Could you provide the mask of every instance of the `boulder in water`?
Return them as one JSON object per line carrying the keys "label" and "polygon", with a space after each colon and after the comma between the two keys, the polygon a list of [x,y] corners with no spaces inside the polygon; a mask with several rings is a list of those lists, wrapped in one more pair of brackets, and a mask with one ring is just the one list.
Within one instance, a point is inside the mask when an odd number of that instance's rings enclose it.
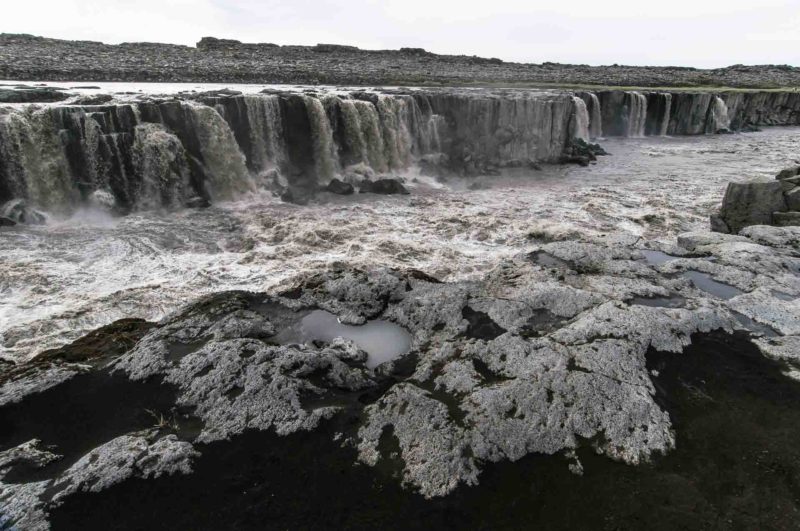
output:
{"label": "boulder in water", "polygon": [[329,192],[340,195],[350,195],[354,193],[354,188],[352,184],[344,182],[338,179],[332,179],[325,189]]}
{"label": "boulder in water", "polygon": [[[773,212],[784,212],[788,210],[781,183],[773,181],[774,182],[729,183],[720,212],[719,217],[732,233],[738,233],[742,228],[752,225],[773,225]],[[716,227],[721,229],[721,224]]]}
{"label": "boulder in water", "polygon": [[46,219],[45,215],[33,209],[26,204],[24,200],[17,199],[8,202],[0,208],[0,217],[8,219],[17,224],[27,224],[38,225],[46,223]]}
{"label": "boulder in water", "polygon": [[380,179],[372,182],[366,181],[361,183],[360,190],[361,193],[370,193],[386,195],[392,195],[397,194],[408,195],[409,192],[398,179]]}
{"label": "boulder in water", "polygon": [[0,227],[5,227],[14,226],[18,224],[14,221],[8,218],[4,217],[0,217]]}
{"label": "boulder in water", "polygon": [[203,197],[198,196],[194,196],[186,201],[185,206],[188,208],[206,208],[210,207],[210,201]]}
{"label": "boulder in water", "polygon": [[793,189],[785,193],[785,198],[787,205],[788,210],[793,211],[800,211],[800,187],[794,187]]}
{"label": "boulder in water", "polygon": [[781,171],[777,174],[776,179],[781,180],[788,179],[800,175],[800,165],[785,169]]}

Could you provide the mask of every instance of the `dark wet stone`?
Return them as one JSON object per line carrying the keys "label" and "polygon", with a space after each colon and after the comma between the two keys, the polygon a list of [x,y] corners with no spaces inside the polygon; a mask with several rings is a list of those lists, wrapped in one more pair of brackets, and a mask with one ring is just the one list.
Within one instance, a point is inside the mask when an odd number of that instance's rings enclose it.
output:
{"label": "dark wet stone", "polygon": [[43,87],[44,88],[18,89],[0,89],[0,103],[46,103],[62,101],[68,99],[71,95],[59,90]]}
{"label": "dark wet stone", "polygon": [[465,306],[462,311],[462,315],[469,323],[464,335],[472,338],[486,340],[492,340],[507,332],[506,330],[493,321],[486,313],[474,310],[468,306]]}
{"label": "dark wet stone", "polygon": [[54,361],[58,360],[75,363],[86,362],[94,359],[115,357],[126,352],[131,348],[150,330],[157,325],[142,319],[122,319],[93,331],[70,344],[59,348],[46,351],[36,357],[37,361]]}
{"label": "dark wet stone", "polygon": [[[237,529],[241,530],[274,529],[609,529],[793,529],[797,521],[800,465],[800,384],[781,375],[781,365],[767,360],[741,335],[693,335],[693,343],[683,354],[648,352],[647,366],[658,374],[654,378],[659,404],[669,412],[678,438],[675,451],[639,467],[625,465],[596,454],[587,439],[576,453],[584,469],[582,477],[568,472],[569,459],[561,456],[529,455],[517,461],[487,465],[478,486],[459,488],[449,496],[430,500],[401,488],[395,476],[402,465],[379,467],[353,466],[355,451],[349,446],[331,442],[335,434],[346,430],[353,417],[342,415],[313,432],[301,432],[286,436],[249,432],[228,441],[199,446],[193,475],[128,480],[103,492],[74,494],[52,512],[53,529],[107,529],[110,521],[116,529]],[[398,455],[396,439],[388,428],[380,450]]]}
{"label": "dark wet stone", "polygon": [[539,265],[546,268],[550,268],[564,271],[566,270],[573,269],[573,266],[568,262],[552,255],[544,251],[536,251],[527,256],[530,260]]}
{"label": "dark wet stone", "polygon": [[380,179],[375,181],[365,181],[361,183],[359,192],[364,193],[370,193],[386,195],[392,195],[396,194],[407,195],[409,194],[408,190],[404,187],[400,181],[396,179]]}
{"label": "dark wet stone", "polygon": [[197,197],[197,196],[187,200],[185,204],[186,208],[208,208],[211,204],[209,200],[203,197]]}
{"label": "dark wet stone", "polygon": [[325,189],[329,192],[340,195],[350,195],[354,193],[354,188],[352,184],[344,182],[338,179],[332,179]]}
{"label": "dark wet stone", "polygon": [[5,217],[0,217],[0,227],[8,227],[18,225],[15,221]]}

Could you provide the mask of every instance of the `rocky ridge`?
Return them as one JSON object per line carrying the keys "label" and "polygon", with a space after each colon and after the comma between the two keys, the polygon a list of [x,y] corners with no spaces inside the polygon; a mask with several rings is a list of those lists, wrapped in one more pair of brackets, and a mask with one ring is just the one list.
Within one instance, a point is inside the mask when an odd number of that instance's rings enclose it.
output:
{"label": "rocky ridge", "polygon": [[680,67],[652,67],[568,65],[552,63],[530,64],[505,62],[499,59],[434,54],[419,48],[371,51],[349,46],[322,44],[314,46],[280,46],[273,44],[248,44],[226,39],[204,38],[194,47],[153,43],[128,43],[109,45],[97,42],[59,40],[20,34],[1,34],[0,39],[0,78],[33,81],[114,81],[333,84],[345,85],[574,84],[639,87],[714,87],[769,88],[792,87],[800,84],[800,68],[785,65],[735,66],[709,70]]}

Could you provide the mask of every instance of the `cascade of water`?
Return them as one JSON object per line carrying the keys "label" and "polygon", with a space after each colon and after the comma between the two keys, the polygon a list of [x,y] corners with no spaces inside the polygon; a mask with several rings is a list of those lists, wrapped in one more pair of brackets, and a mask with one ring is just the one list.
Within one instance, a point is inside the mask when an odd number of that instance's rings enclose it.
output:
{"label": "cascade of water", "polygon": [[602,137],[602,113],[600,101],[598,97],[595,93],[589,93],[589,97],[591,102],[590,131],[589,131],[591,139]]}
{"label": "cascade of water", "polygon": [[627,137],[643,137],[645,130],[647,111],[647,97],[638,92],[627,92],[629,113],[628,116],[628,126]]}
{"label": "cascade of water", "polygon": [[384,172],[388,170],[387,162],[384,150],[384,142],[380,120],[376,107],[371,103],[367,101],[358,100],[354,102],[360,116],[360,122],[370,167],[379,172]]}
{"label": "cascade of water", "polygon": [[136,173],[140,178],[135,194],[135,205],[137,209],[177,208],[182,204],[189,181],[189,171],[183,146],[175,135],[168,132],[159,124],[146,123],[136,126],[133,148],[133,162]]}
{"label": "cascade of water", "polygon": [[331,126],[323,104],[317,97],[305,96],[305,102],[311,129],[313,152],[317,178],[321,181],[327,181],[333,178],[338,167]]}
{"label": "cascade of water", "polygon": [[281,165],[286,161],[287,157],[285,144],[282,132],[282,120],[279,97],[275,95],[249,95],[244,97],[244,101],[250,129],[251,155],[253,165],[260,171],[268,170]]}
{"label": "cascade of water", "polygon": [[349,98],[339,99],[339,106],[344,127],[344,135],[346,144],[356,162],[369,163],[369,152],[367,146],[361,121],[361,116],[355,101]]}
{"label": "cascade of water", "polygon": [[247,170],[245,158],[241,151],[232,131],[225,120],[214,108],[202,105],[183,103],[183,107],[192,122],[193,129],[197,136],[204,163],[206,167],[208,180],[206,184],[207,190],[212,199],[223,200],[231,199],[238,194],[244,193],[254,190],[254,184]]}
{"label": "cascade of water", "polygon": [[67,213],[80,199],[80,194],[71,176],[68,162],[63,149],[62,140],[49,109],[43,109],[12,113],[6,116],[0,122],[0,133],[3,137],[3,156],[6,176],[11,182],[7,186],[16,197],[29,201],[33,206],[56,213]]}
{"label": "cascade of water", "polygon": [[585,141],[588,141],[590,137],[589,124],[590,126],[590,118],[587,106],[583,99],[573,95],[573,100],[575,109],[574,111],[572,125],[570,133],[572,138],[578,138]]}
{"label": "cascade of water", "polygon": [[671,111],[672,99],[672,93],[665,93],[664,96],[665,102],[664,113],[661,125],[660,126],[659,136],[666,136],[668,132],[668,127],[669,127]]}
{"label": "cascade of water", "polygon": [[715,133],[722,130],[729,130],[731,122],[727,105],[723,99],[719,96],[715,96],[711,104],[710,129],[706,132]]}
{"label": "cascade of water", "polygon": [[382,127],[386,157],[389,168],[402,168],[408,165],[410,157],[411,140],[407,125],[407,116],[405,102],[401,99],[388,96],[380,95],[377,102],[377,107]]}

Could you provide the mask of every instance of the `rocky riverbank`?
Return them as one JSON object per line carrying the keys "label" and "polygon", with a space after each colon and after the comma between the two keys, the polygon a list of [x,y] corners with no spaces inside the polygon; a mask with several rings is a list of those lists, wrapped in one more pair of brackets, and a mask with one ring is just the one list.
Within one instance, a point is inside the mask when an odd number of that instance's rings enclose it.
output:
{"label": "rocky riverbank", "polygon": [[493,58],[439,55],[417,48],[402,48],[398,50],[368,51],[349,46],[322,44],[314,46],[280,46],[273,44],[247,44],[231,40],[204,38],[194,47],[153,43],[126,43],[115,45],[84,41],[69,41],[16,34],[1,34],[0,39],[0,79],[59,81],[135,81],[360,85],[563,84],[639,87],[713,87],[768,88],[795,87],[800,85],[800,68],[783,65],[746,66],[740,65],[711,70],[677,67],[652,67],[565,65],[553,63],[533,64],[509,63]]}
{"label": "rocky riverbank", "polygon": [[[47,529],[51,513],[65,528],[80,527],[100,514],[70,506],[73,496],[83,505],[105,491],[111,508],[164,484],[187,489],[150,507],[155,522],[176,520],[175,515],[222,515],[246,530],[265,519],[295,518],[267,500],[293,481],[271,475],[251,485],[250,464],[270,454],[279,468],[287,459],[279,441],[266,451],[259,433],[291,437],[300,444],[324,445],[331,463],[294,462],[292,477],[316,478],[327,486],[332,464],[363,493],[382,488],[411,508],[436,507],[436,499],[453,494],[508,504],[480,489],[483,482],[518,484],[518,469],[504,463],[524,460],[523,469],[556,476],[554,500],[571,492],[613,492],[623,500],[658,477],[674,478],[657,490],[681,504],[684,481],[697,487],[692,504],[663,514],[667,526],[700,516],[695,527],[722,519],[747,526],[781,526],[798,513],[793,440],[785,445],[786,430],[793,430],[800,392],[798,377],[800,229],[753,226],[734,236],[703,232],[683,234],[669,247],[622,234],[574,239],[540,231],[537,251],[503,262],[480,281],[443,283],[419,271],[338,267],[302,278],[272,293],[226,292],[203,298],[154,325],[131,321],[97,332],[81,343],[17,365],[5,364],[0,371],[0,469],[4,524],[26,529]],[[396,326],[408,333],[408,349],[376,367],[369,361],[375,351],[363,334],[331,339],[296,336],[298,325],[319,310],[334,315],[350,329]],[[214,500],[197,505],[192,471],[207,479],[213,470],[215,481],[195,486],[237,493],[241,514],[219,513]],[[735,440],[759,434],[771,442],[769,457],[733,464],[716,456],[737,453]],[[604,520],[629,528],[644,515],[629,508],[603,505]],[[508,525],[561,519],[540,505],[536,512],[507,517]],[[734,488],[723,495],[713,486],[733,466],[746,495]],[[392,524],[392,520],[370,501],[363,509],[364,522]],[[343,520],[342,507],[332,497],[321,505],[326,519]],[[711,425],[736,436],[709,439]],[[636,495],[640,502],[658,512],[662,503]],[[119,519],[120,527],[135,527],[141,516]],[[690,479],[704,470],[712,485]],[[735,425],[726,420],[731,404],[738,413]],[[748,456],[762,446],[750,441],[743,450]],[[688,436],[692,455],[679,443]],[[398,486],[419,494],[409,498]]]}

